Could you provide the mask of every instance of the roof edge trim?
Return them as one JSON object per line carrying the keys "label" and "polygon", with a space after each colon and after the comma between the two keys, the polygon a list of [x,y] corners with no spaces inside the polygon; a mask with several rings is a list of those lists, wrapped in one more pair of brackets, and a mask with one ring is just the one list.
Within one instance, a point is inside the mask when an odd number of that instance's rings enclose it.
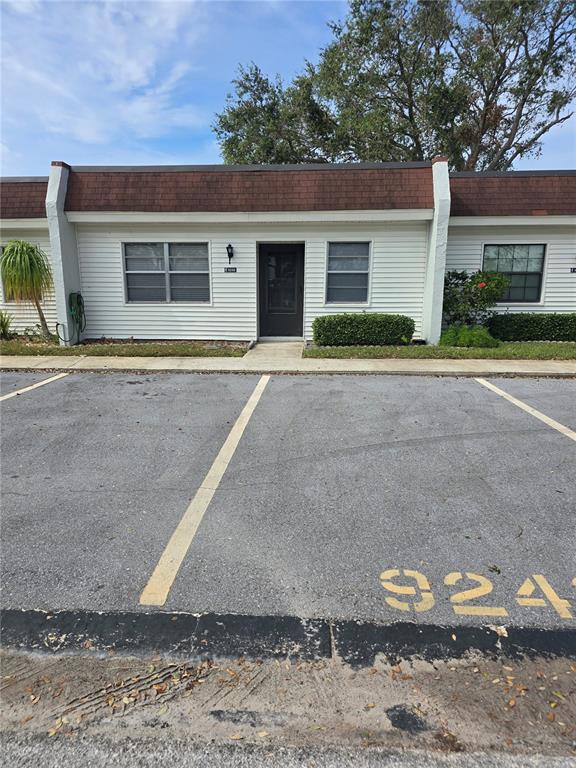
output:
{"label": "roof edge trim", "polygon": [[212,172],[216,173],[245,172],[280,172],[352,170],[405,170],[431,168],[432,163],[427,161],[417,162],[363,163],[327,163],[263,165],[227,165],[223,164],[193,165],[109,166],[70,166],[71,172],[85,173],[132,172],[136,173],[173,172]]}

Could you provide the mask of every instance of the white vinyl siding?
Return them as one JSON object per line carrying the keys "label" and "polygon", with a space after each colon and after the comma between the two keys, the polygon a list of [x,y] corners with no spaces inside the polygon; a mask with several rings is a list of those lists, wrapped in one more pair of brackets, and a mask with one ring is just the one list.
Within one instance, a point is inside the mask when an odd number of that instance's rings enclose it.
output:
{"label": "white vinyl siding", "polygon": [[[39,324],[38,314],[35,305],[30,302],[22,303],[5,300],[3,285],[0,279],[0,310],[6,311],[12,318],[11,329],[20,332],[26,329],[35,329]],[[50,244],[48,230],[12,230],[2,229],[0,243],[2,247],[12,240],[23,240],[37,245],[50,257]],[[51,294],[43,297],[42,306],[50,331],[55,333],[56,317],[55,295]]]}
{"label": "white vinyl siding", "polygon": [[[416,327],[415,338],[421,338],[424,289],[426,272],[428,240],[428,222],[390,222],[367,225],[334,226],[327,230],[322,238],[306,240],[305,264],[305,338],[312,339],[312,322],[316,316],[346,312],[377,312],[405,314],[414,319]],[[344,240],[355,242],[370,242],[370,276],[367,302],[349,303],[326,303],[327,242]]]}
{"label": "white vinyl siding", "polygon": [[466,270],[472,272],[482,268],[484,246],[492,244],[542,244],[546,246],[540,300],[536,302],[502,302],[497,305],[497,311],[506,312],[576,312],[576,274],[571,273],[570,269],[576,266],[576,228],[572,226],[532,226],[525,227],[515,226],[450,227],[448,236],[446,270]]}
{"label": "white vinyl siding", "polygon": [[[304,325],[306,338],[312,338],[312,321],[319,315],[339,312],[369,311],[407,314],[415,320],[417,339],[421,333],[422,311],[427,253],[428,223],[424,221],[359,224],[318,224],[304,223],[276,224],[158,225],[148,224],[114,225],[76,224],[82,291],[85,302],[87,320],[86,337],[147,338],[250,340],[258,337],[257,254],[259,244],[270,242],[305,243]],[[204,242],[209,243],[211,270],[211,304],[165,303],[126,303],[125,298],[122,243],[139,242],[145,243]],[[367,303],[330,304],[326,302],[326,283],[328,242],[371,242],[371,261],[369,299]],[[238,268],[236,273],[223,272],[228,263],[226,248],[229,242],[235,247],[231,266]]]}

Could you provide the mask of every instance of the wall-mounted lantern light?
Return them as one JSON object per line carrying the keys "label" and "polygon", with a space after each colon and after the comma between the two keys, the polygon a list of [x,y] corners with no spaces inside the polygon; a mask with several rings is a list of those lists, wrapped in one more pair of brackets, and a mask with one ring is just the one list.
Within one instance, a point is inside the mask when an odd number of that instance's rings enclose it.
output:
{"label": "wall-mounted lantern light", "polygon": [[234,255],[234,249],[232,245],[230,244],[229,243],[226,249],[229,261],[229,265]]}

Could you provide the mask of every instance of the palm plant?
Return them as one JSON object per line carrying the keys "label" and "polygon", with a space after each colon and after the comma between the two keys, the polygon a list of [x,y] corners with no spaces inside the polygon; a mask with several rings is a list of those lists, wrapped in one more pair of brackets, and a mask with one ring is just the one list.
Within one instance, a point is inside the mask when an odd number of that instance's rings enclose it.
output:
{"label": "palm plant", "polygon": [[42,333],[46,338],[50,338],[50,332],[41,306],[42,296],[52,290],[53,282],[49,259],[39,246],[22,240],[12,240],[4,247],[0,259],[0,266],[4,288],[6,296],[17,302],[32,302],[35,306],[39,317]]}

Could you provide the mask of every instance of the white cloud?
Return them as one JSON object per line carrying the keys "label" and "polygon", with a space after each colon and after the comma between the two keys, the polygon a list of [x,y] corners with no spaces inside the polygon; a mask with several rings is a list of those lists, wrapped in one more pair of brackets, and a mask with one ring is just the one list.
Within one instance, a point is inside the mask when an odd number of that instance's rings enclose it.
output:
{"label": "white cloud", "polygon": [[190,58],[194,50],[193,42],[202,31],[204,13],[202,5],[190,0],[179,2],[124,1],[112,2],[92,2],[18,0],[2,5],[3,37],[2,45],[3,113],[2,134],[34,125],[36,134],[44,132],[87,144],[110,144],[116,141],[164,136],[181,129],[193,130],[209,124],[211,116],[183,100],[181,90],[187,74],[196,67]]}

